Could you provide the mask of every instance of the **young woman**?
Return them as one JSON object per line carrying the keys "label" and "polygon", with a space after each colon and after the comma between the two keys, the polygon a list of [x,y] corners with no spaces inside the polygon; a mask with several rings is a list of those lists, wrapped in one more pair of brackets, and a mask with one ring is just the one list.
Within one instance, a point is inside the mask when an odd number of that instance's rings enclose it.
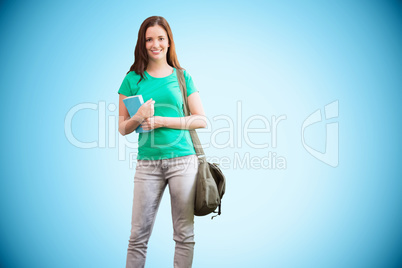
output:
{"label": "young woman", "polygon": [[[206,128],[206,120],[199,94],[193,83],[191,76],[184,70],[187,89],[188,102],[191,116],[184,116],[182,97],[175,70],[181,69],[176,55],[172,32],[168,23],[163,17],[154,16],[146,19],[141,25],[135,50],[135,61],[123,81],[119,90],[119,131],[123,136],[132,132],[141,124],[142,128],[151,132],[139,133],[137,164],[134,179],[134,194],[132,210],[131,234],[129,241],[126,264],[126,268],[135,268],[144,267],[146,257],[148,241],[150,237],[157,212],[164,190],[168,185],[170,195],[173,226],[173,237],[175,243],[174,267],[180,267],[187,268],[192,266],[194,243],[194,199],[196,174],[198,169],[198,161],[188,129]],[[142,95],[145,102],[134,116],[130,117],[122,99],[134,95]]]}

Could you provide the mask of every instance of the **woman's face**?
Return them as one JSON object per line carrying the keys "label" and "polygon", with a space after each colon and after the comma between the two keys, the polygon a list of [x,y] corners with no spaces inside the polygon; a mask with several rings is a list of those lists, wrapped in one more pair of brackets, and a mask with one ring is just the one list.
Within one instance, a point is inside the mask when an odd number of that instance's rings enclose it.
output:
{"label": "woman's face", "polygon": [[149,59],[149,60],[156,61],[165,60],[166,62],[166,57],[169,45],[168,38],[166,31],[160,26],[159,25],[155,25],[155,26],[150,27],[146,30],[145,39],[145,44]]}

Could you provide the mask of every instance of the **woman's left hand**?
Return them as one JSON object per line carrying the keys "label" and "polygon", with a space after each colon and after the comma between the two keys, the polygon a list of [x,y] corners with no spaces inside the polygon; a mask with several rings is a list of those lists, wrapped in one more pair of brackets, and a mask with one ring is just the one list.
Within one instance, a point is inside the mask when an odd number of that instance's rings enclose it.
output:
{"label": "woman's left hand", "polygon": [[144,120],[141,124],[142,128],[145,130],[150,130],[158,128],[163,127],[162,117],[160,116],[153,116]]}

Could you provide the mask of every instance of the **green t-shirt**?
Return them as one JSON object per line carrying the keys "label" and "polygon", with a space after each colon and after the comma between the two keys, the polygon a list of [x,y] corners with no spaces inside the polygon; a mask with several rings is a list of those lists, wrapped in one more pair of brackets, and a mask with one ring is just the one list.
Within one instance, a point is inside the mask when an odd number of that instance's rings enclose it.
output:
{"label": "green t-shirt", "polygon": [[[145,70],[145,79],[143,79],[137,84],[141,77],[133,71],[128,73],[125,77],[117,93],[127,96],[142,95],[144,102],[152,98],[155,102],[154,107],[154,116],[171,117],[184,117],[182,97],[176,73],[175,67],[173,73],[168,76],[161,78],[157,78],[150,76]],[[157,160],[195,154],[194,148],[189,131],[185,130],[176,129],[161,127],[146,133],[139,133],[138,146],[138,154],[137,159],[142,160]],[[188,97],[193,93],[198,91],[194,85],[193,81],[190,75],[184,69],[184,73],[186,84]]]}

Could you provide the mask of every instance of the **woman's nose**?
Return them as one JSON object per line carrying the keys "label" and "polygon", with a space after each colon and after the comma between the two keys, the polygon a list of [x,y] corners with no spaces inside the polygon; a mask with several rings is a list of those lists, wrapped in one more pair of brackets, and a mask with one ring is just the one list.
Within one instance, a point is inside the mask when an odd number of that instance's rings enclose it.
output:
{"label": "woman's nose", "polygon": [[159,47],[159,42],[158,41],[154,41],[152,45],[152,47],[157,48]]}

